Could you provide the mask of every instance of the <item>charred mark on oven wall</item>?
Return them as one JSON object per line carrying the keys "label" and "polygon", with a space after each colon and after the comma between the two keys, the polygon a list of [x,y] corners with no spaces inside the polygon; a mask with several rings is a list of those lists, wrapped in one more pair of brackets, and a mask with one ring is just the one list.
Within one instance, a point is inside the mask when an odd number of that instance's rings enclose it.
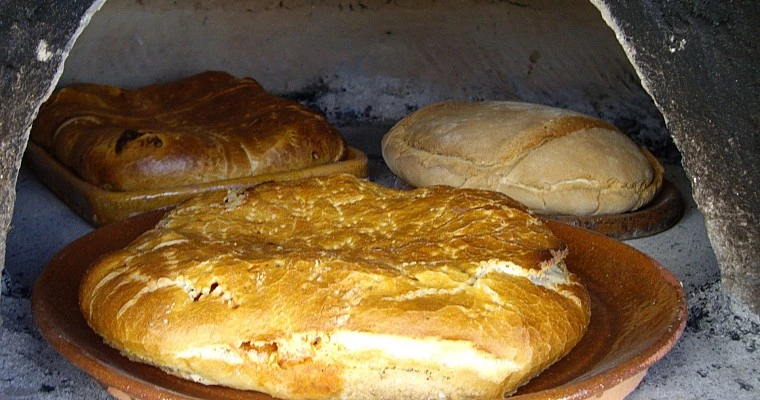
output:
{"label": "charred mark on oven wall", "polygon": [[528,8],[528,5],[519,2],[506,0],[502,0],[502,3],[505,3],[522,8]]}
{"label": "charred mark on oven wall", "polygon": [[371,105],[367,105],[363,110],[344,110],[339,107],[335,107],[331,112],[326,113],[330,119],[342,122],[343,123],[354,121],[379,121],[381,117],[373,113],[373,108]]}
{"label": "charred mark on oven wall", "polygon": [[[126,145],[131,142],[143,137],[147,133],[136,131],[138,130],[127,129],[118,138],[115,146],[115,150],[116,154],[120,154],[123,150]],[[151,146],[157,148],[163,147],[163,141],[159,138],[155,136],[151,136],[147,138],[142,142],[142,146]]]}
{"label": "charred mark on oven wall", "polygon": [[[273,5],[268,5],[264,7],[264,10],[269,11],[275,8],[289,10],[292,8],[286,5],[285,5],[283,1],[279,1],[276,5],[272,6]],[[253,9],[246,9],[247,12],[253,12]]]}
{"label": "charred mark on oven wall", "polygon": [[342,11],[346,8],[351,11],[355,11],[355,9],[361,10],[365,10],[369,8],[369,7],[361,2],[357,2],[355,8],[353,3],[348,3],[345,7],[343,3],[339,3],[337,8],[341,11]]}
{"label": "charred mark on oven wall", "polygon": [[56,390],[55,386],[44,384],[42,384],[39,389],[39,392],[44,393],[50,393]]}
{"label": "charred mark on oven wall", "polygon": [[323,78],[320,77],[317,82],[309,85],[298,91],[291,92],[286,94],[280,94],[284,98],[296,101],[304,105],[312,107],[317,103],[319,99],[328,93],[330,89],[328,85]]}
{"label": "charred mark on oven wall", "polygon": [[529,56],[529,68],[527,74],[527,75],[531,75],[533,71],[534,66],[538,61],[541,57],[541,53],[537,50],[533,50]]}

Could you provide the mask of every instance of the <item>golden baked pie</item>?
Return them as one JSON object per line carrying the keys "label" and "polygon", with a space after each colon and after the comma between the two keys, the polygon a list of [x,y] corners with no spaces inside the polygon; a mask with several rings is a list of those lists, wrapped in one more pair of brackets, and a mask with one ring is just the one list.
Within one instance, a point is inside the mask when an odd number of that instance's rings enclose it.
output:
{"label": "golden baked pie", "polygon": [[264,392],[284,399],[343,399],[496,398],[511,392],[569,352],[582,337],[590,320],[590,302],[585,288],[563,263],[568,249],[543,223],[498,192],[437,186],[399,192],[346,174],[292,181],[266,183],[239,192],[205,194],[176,206],[155,226],[125,248],[102,258],[87,272],[80,287],[80,307],[88,323],[105,341],[131,359],[155,365],[172,374],[203,383]]}

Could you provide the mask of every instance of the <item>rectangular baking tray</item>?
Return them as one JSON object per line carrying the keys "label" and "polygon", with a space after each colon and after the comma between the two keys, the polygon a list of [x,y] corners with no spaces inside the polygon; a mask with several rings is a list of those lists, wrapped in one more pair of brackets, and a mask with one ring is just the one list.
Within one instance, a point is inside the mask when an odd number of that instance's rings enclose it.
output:
{"label": "rectangular baking tray", "polygon": [[106,190],[86,182],[57,160],[46,150],[30,141],[27,147],[24,162],[39,178],[42,182],[66,204],[92,225],[99,226],[124,219],[151,210],[165,208],[202,193],[252,186],[267,181],[280,181],[342,173],[348,173],[364,179],[368,176],[367,155],[355,148],[349,146],[346,158],[342,161],[299,170],[246,177],[213,182],[204,184],[190,185],[157,190],[133,191],[114,191]]}

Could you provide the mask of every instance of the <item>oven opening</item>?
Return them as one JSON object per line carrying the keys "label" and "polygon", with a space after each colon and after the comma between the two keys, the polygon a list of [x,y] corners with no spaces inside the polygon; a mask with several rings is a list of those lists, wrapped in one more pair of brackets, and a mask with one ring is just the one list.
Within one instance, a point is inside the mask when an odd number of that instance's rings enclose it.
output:
{"label": "oven opening", "polygon": [[[386,166],[381,147],[382,138],[398,121],[430,104],[451,100],[472,101],[500,100],[533,103],[575,111],[604,120],[653,154],[665,168],[665,177],[684,207],[670,226],[654,234],[622,238],[622,242],[658,262],[683,285],[688,314],[683,335],[667,355],[628,379],[631,399],[668,398],[675,392],[740,398],[760,391],[751,367],[760,361],[755,349],[760,323],[757,316],[757,262],[746,258],[746,249],[757,243],[757,162],[757,136],[747,129],[705,147],[704,128],[721,117],[720,105],[704,113],[708,122],[685,118],[717,85],[698,91],[673,75],[674,68],[682,67],[686,76],[699,76],[694,70],[708,67],[686,63],[678,55],[690,53],[715,27],[740,26],[735,30],[748,37],[758,28],[743,28],[758,13],[743,5],[732,11],[716,3],[683,11],[684,5],[622,5],[598,0],[436,1],[363,0],[359,1],[230,1],[112,0],[95,3],[83,18],[87,6],[76,5],[62,11],[47,2],[37,8],[17,2],[11,22],[0,16],[0,41],[7,35],[30,41],[33,55],[12,59],[13,45],[2,69],[3,92],[17,93],[26,89],[14,85],[47,61],[61,64],[44,75],[56,89],[81,82],[132,88],[174,81],[205,71],[225,71],[237,77],[251,77],[270,92],[321,112],[344,136],[348,145],[366,154],[368,179],[385,186],[402,187],[406,185]],[[35,283],[55,255],[71,242],[97,229],[52,192],[19,153],[17,158],[9,157],[0,180],[9,179],[8,229],[3,273],[2,320],[3,375],[11,378],[0,381],[0,397],[44,399],[129,397],[125,390],[91,377],[45,341],[32,314]],[[48,31],[63,19],[73,42],[52,36],[19,35],[12,27],[27,25]],[[721,48],[729,66],[755,65],[741,48],[758,49],[745,38],[735,48]],[[28,113],[28,124],[48,91],[34,87],[40,99],[13,98],[15,114]],[[734,193],[718,196],[715,183],[738,163],[741,159],[745,178],[730,176]],[[740,108],[750,114],[757,101],[749,98],[747,89],[730,87],[747,102],[726,101],[725,114],[734,115]],[[0,131],[11,139],[4,148],[24,150],[29,126],[22,120],[15,132]],[[728,169],[715,172],[702,159],[721,159]],[[756,72],[740,76],[751,87],[758,82]],[[724,215],[734,200],[738,211],[729,218]],[[744,116],[737,126],[744,127],[758,122]],[[73,27],[82,22],[81,34]]]}

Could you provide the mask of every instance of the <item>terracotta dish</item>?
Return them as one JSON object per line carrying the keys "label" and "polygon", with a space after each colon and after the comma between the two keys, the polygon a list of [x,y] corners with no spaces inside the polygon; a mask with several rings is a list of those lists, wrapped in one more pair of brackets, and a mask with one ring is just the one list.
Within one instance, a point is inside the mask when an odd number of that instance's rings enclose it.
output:
{"label": "terracotta dish", "polygon": [[[644,254],[624,244],[594,232],[547,220],[550,227],[569,247],[568,268],[579,276],[590,292],[592,304],[592,318],[587,334],[569,355],[529,382],[512,398],[519,399],[620,399],[634,390],[650,366],[664,356],[674,345],[685,327],[686,317],[686,301],[682,286],[665,268]],[[163,211],[153,211],[102,227],[73,242],[54,257],[38,279],[33,295],[33,315],[42,334],[55,349],[74,364],[92,376],[118,399],[269,399],[268,395],[213,386],[206,386],[168,375],[156,368],[130,361],[108,346],[87,326],[79,310],[77,297],[80,279],[90,264],[104,253],[120,248],[154,225],[162,215]]]}
{"label": "terracotta dish", "polygon": [[596,231],[610,237],[620,240],[634,239],[653,235],[671,228],[681,219],[684,209],[683,199],[674,184],[667,180],[663,180],[663,184],[659,192],[652,201],[645,206],[637,210],[620,214],[588,216],[554,215],[543,217],[571,225]]}

